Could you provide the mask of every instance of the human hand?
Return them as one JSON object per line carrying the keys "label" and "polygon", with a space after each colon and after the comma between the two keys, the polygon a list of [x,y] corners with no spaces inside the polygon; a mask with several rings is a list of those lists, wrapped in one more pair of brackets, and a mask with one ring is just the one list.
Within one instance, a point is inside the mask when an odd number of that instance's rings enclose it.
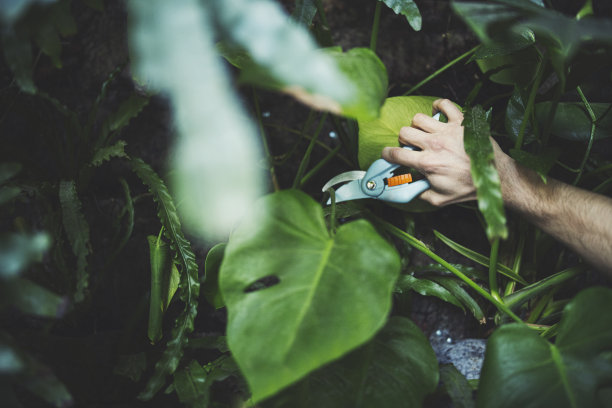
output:
{"label": "human hand", "polygon": [[464,129],[461,125],[463,118],[461,111],[448,99],[439,99],[433,102],[433,113],[440,111],[444,113],[448,119],[448,123],[442,123],[431,117],[424,114],[416,114],[412,120],[412,126],[401,128],[399,135],[399,140],[402,144],[416,146],[422,150],[414,151],[397,147],[386,147],[381,154],[386,161],[414,168],[426,176],[431,185],[430,189],[421,194],[420,198],[436,206],[442,206],[476,199],[476,192],[472,179],[470,169],[470,160],[465,152],[463,139]]}

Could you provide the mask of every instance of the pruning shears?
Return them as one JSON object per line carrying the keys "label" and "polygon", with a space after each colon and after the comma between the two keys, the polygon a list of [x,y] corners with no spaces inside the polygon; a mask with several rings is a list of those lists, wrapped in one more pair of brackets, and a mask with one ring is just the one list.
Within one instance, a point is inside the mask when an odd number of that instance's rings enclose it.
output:
{"label": "pruning shears", "polygon": [[[342,173],[329,180],[322,189],[323,193],[335,185],[346,183],[335,190],[335,202],[340,202],[365,198],[376,199],[396,203],[407,203],[431,187],[426,178],[414,181],[411,174],[395,174],[400,165],[390,163],[383,159],[378,159],[370,165],[367,171],[351,171]],[[440,112],[432,117],[440,121]],[[406,149],[415,150],[413,146],[402,146]],[[329,198],[327,205],[332,204]]]}

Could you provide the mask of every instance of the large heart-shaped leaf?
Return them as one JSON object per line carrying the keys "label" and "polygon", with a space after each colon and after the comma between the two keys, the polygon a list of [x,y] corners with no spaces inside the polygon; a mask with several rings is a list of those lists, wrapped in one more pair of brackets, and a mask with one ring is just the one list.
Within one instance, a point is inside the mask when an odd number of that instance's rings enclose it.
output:
{"label": "large heart-shaped leaf", "polygon": [[598,389],[612,380],[612,314],[602,312],[612,309],[612,290],[605,288],[590,288],[580,293],[566,306],[559,328],[556,344],[549,343],[532,330],[521,324],[509,324],[498,329],[489,340],[482,371],[477,402],[479,407],[593,407],[604,406],[598,396]]}
{"label": "large heart-shaped leaf", "polygon": [[395,316],[390,319],[386,325],[372,341],[347,355],[343,358],[315,372],[299,383],[264,403],[265,408],[282,408],[286,407],[303,408],[371,408],[422,407],[424,397],[435,390],[438,380],[438,365],[434,352],[423,333],[413,322],[406,318]]}
{"label": "large heart-shaped leaf", "polygon": [[[564,102],[558,104],[552,124],[551,133],[562,138],[577,141],[588,141],[590,137],[591,125],[592,123],[589,115],[583,103],[579,102]],[[594,136],[595,140],[612,137],[612,113],[609,103],[590,103],[597,120]],[[536,104],[536,119],[541,127],[547,121],[552,102],[543,102]]]}
{"label": "large heart-shaped leaf", "polygon": [[399,257],[393,248],[381,238],[367,221],[361,220],[342,225],[333,237],[328,233],[320,206],[307,195],[299,191],[289,190],[269,195],[258,202],[253,215],[233,233],[226,248],[218,282],[228,309],[227,339],[229,347],[248,383],[255,402],[268,397],[326,363],[339,357],[370,339],[384,324],[391,305],[392,290],[400,268]]}
{"label": "large heart-shaped leaf", "polygon": [[398,97],[387,98],[382,108],[378,119],[366,121],[362,120],[358,120],[359,128],[359,164],[362,169],[367,169],[372,162],[380,158],[383,148],[387,146],[398,146],[398,137],[400,129],[405,126],[410,126],[414,115],[418,113],[432,114],[432,104],[436,97],[424,96],[402,96]]}

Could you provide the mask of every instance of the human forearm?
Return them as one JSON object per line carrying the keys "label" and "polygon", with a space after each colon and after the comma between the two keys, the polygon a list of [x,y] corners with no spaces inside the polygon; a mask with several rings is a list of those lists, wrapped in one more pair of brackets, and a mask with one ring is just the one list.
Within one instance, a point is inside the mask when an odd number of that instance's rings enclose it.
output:
{"label": "human forearm", "polygon": [[599,269],[612,273],[612,199],[607,197],[574,187],[550,178],[545,184],[536,173],[521,166],[500,150],[496,149],[496,166],[500,175],[503,199],[508,207],[520,213],[540,228],[566,245]]}

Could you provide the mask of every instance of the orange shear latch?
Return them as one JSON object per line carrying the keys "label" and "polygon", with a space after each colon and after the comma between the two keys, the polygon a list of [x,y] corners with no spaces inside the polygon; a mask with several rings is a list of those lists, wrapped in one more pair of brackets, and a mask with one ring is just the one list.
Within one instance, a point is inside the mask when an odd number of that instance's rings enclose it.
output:
{"label": "orange shear latch", "polygon": [[412,180],[412,175],[410,174],[404,174],[392,177],[391,177],[387,179],[387,183],[388,187],[391,187],[400,185],[410,183],[414,180]]}

